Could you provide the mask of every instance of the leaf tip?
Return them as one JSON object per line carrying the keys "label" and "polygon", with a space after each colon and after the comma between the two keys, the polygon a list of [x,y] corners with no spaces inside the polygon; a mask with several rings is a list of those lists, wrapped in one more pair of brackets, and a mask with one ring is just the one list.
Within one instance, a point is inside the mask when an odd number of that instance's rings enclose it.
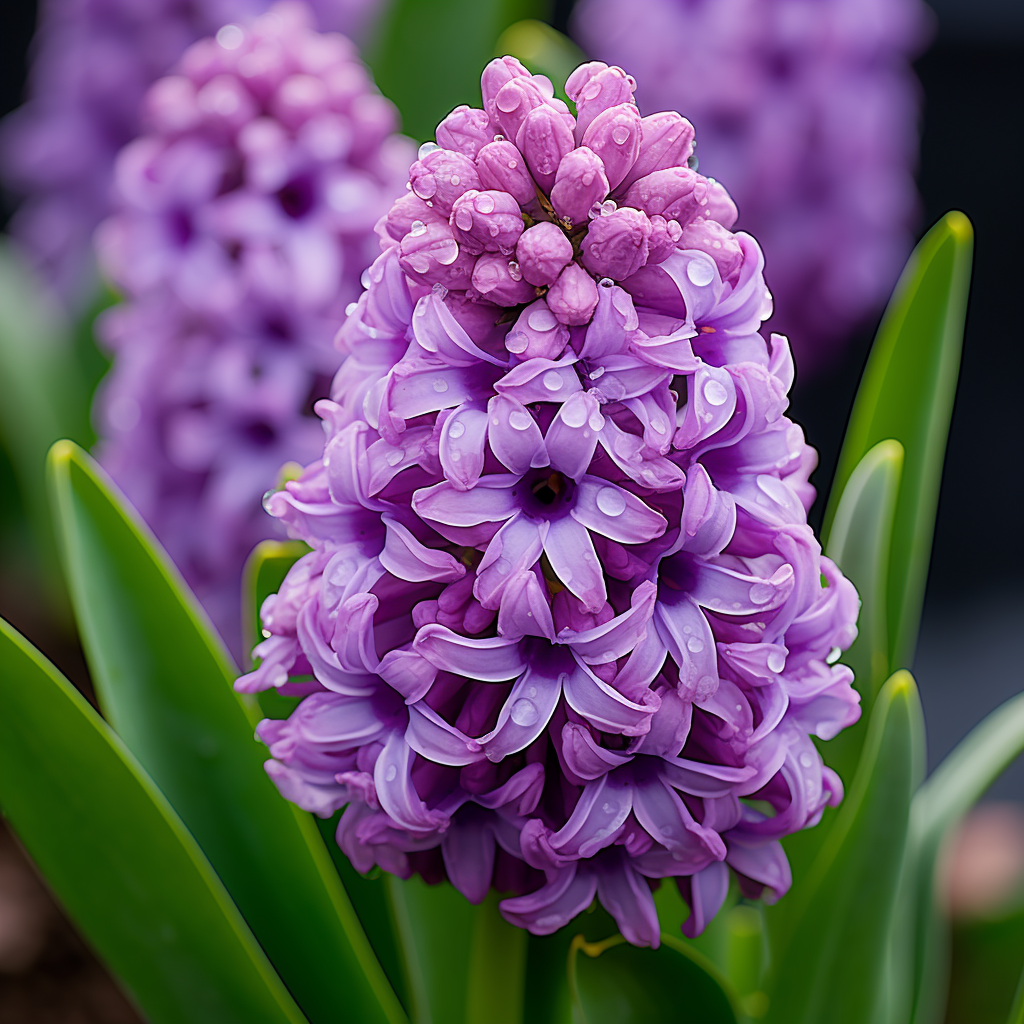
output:
{"label": "leaf tip", "polygon": [[47,458],[48,463],[52,466],[68,463],[76,458],[77,453],[81,451],[80,446],[70,439],[64,438],[56,441],[50,447]]}
{"label": "leaf tip", "polygon": [[973,227],[968,217],[962,212],[958,210],[951,210],[941,219],[956,242],[962,245],[972,244],[974,234]]}

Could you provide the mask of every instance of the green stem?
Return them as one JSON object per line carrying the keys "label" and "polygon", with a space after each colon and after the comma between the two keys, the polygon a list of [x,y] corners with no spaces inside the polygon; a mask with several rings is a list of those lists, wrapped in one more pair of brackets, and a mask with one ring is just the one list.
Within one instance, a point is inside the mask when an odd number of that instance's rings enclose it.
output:
{"label": "green stem", "polygon": [[522,1024],[527,944],[527,933],[507,923],[498,912],[499,897],[492,892],[476,910],[471,947],[466,1002],[466,1024]]}

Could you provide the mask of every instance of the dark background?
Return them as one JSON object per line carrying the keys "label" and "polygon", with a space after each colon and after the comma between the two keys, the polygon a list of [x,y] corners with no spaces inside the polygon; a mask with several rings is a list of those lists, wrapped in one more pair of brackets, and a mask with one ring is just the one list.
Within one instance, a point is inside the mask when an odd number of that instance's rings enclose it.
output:
{"label": "dark background", "polygon": [[[1024,65],[1024,5],[1017,0],[932,0],[938,21],[933,45],[916,64],[924,101],[919,183],[922,199],[921,231],[949,209],[963,209],[976,227],[974,274],[962,368],[947,457],[922,632],[915,665],[928,721],[931,766],[986,712],[1024,686],[1024,672],[1016,649],[1024,637],[1024,592],[1019,583],[1024,565],[1017,535],[1024,507],[1021,402],[1013,397],[1024,378],[1024,319],[1014,305],[1019,293],[1011,241],[1024,235],[1021,170],[1024,162],[1021,115],[1021,69]],[[791,409],[822,456],[815,482],[826,493],[872,332],[864,331],[831,370],[796,385]],[[13,109],[22,99],[36,9],[31,0],[7,2],[0,34],[0,113]],[[999,783],[992,795],[1024,799],[1024,763],[1018,763]],[[554,22],[564,30],[571,0],[556,0]]]}

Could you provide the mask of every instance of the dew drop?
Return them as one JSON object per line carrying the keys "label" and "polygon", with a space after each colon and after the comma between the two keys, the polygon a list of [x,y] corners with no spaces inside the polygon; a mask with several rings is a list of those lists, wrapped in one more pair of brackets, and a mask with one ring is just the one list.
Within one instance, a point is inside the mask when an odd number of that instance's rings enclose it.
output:
{"label": "dew drop", "polygon": [[423,143],[418,149],[417,158],[421,160],[431,153],[437,151],[441,148],[436,142],[428,142]]}
{"label": "dew drop", "polygon": [[272,514],[271,504],[271,500],[277,492],[275,489],[270,489],[263,494],[262,501],[262,508],[268,513]]}
{"label": "dew drop", "polygon": [[454,420],[448,428],[448,436],[452,439],[457,439],[461,437],[465,434],[465,424],[459,420]]}
{"label": "dew drop", "polygon": [[448,382],[442,378],[436,378],[432,385],[434,391],[438,393],[445,393],[448,389]]}
{"label": "dew drop", "polygon": [[575,401],[571,401],[563,405],[561,411],[561,419],[566,426],[573,428],[580,428],[586,423],[587,417],[587,408],[583,402]]}
{"label": "dew drop", "polygon": [[505,141],[505,137],[501,134],[497,134],[493,136],[493,141],[497,142],[501,142]]}
{"label": "dew drop", "polygon": [[469,231],[473,225],[473,216],[471,211],[465,206],[460,206],[455,215],[455,223],[458,228],[464,231]]}
{"label": "dew drop", "polygon": [[545,332],[552,329],[557,326],[557,321],[553,313],[545,306],[540,306],[530,312],[527,319],[527,323],[530,328],[539,332]]}
{"label": "dew drop", "polygon": [[355,310],[357,306],[357,302],[350,302],[345,308],[345,316],[351,316]]}
{"label": "dew drop", "polygon": [[594,219],[600,216],[602,211],[602,203],[598,201],[594,203],[588,212],[588,216],[590,219]]}
{"label": "dew drop", "polygon": [[830,665],[835,663],[841,655],[841,649],[838,647],[832,647],[826,658],[826,663]]}
{"label": "dew drop", "polygon": [[535,724],[539,717],[539,712],[535,704],[530,700],[526,698],[520,698],[513,705],[510,714],[512,721],[517,725],[523,727],[528,727]]}
{"label": "dew drop", "polygon": [[710,284],[714,278],[714,269],[712,264],[706,260],[698,258],[694,258],[688,264],[686,270],[687,276],[693,285],[700,287],[704,287]]}
{"label": "dew drop", "polygon": [[760,582],[752,585],[749,591],[749,597],[752,603],[759,605],[763,605],[769,602],[773,597],[775,593],[775,588],[769,584]]}
{"label": "dew drop", "polygon": [[505,346],[508,351],[518,354],[524,351],[528,347],[529,340],[526,334],[521,331],[515,331],[506,336],[505,342]]}
{"label": "dew drop", "polygon": [[432,288],[432,293],[436,295],[443,300],[448,293],[448,289],[444,285],[437,281]]}
{"label": "dew drop", "polygon": [[449,179],[450,184],[457,187],[461,183],[461,179],[459,175],[451,175]]}
{"label": "dew drop", "polygon": [[369,269],[367,269],[362,272],[360,279],[361,286],[365,289],[369,289],[371,282],[371,277],[370,279]]}
{"label": "dew drop", "polygon": [[394,449],[386,454],[386,460],[389,465],[393,467],[399,465],[403,459],[403,454],[401,450]]}
{"label": "dew drop", "polygon": [[613,287],[614,283],[613,279],[605,277],[605,278],[600,279],[599,284],[602,287],[607,289]]}
{"label": "dew drop", "polygon": [[517,431],[524,431],[529,429],[534,423],[533,419],[527,411],[519,409],[514,409],[509,415],[508,421],[510,426]]}
{"label": "dew drop", "polygon": [[687,641],[686,646],[689,652],[696,654],[704,650],[704,642],[699,638],[695,636],[691,636]]}
{"label": "dew drop", "polygon": [[414,236],[422,236],[426,231],[426,225],[421,220],[416,220],[411,223],[409,233]]}
{"label": "dew drop", "polygon": [[616,487],[604,487],[597,493],[596,503],[600,511],[606,515],[616,517],[622,514],[626,507],[626,501],[622,494]]}
{"label": "dew drop", "polygon": [[394,764],[387,767],[385,774],[385,782],[393,782],[397,776],[397,768]]}
{"label": "dew drop", "polygon": [[509,275],[512,280],[517,282],[522,280],[522,273],[519,264],[515,261],[510,261],[508,265]]}
{"label": "dew drop", "polygon": [[612,814],[614,810],[614,805],[610,802],[605,802],[602,806],[602,812],[605,814]]}
{"label": "dew drop", "polygon": [[239,26],[232,24],[228,24],[219,29],[216,34],[216,41],[223,48],[229,50],[237,49],[242,43],[244,39],[244,32]]}
{"label": "dew drop", "polygon": [[[707,698],[716,692],[718,687],[718,680],[713,676],[707,675],[700,678],[696,686],[695,699],[700,700]],[[741,710],[743,705],[737,705],[737,710]]]}
{"label": "dew drop", "polygon": [[601,215],[605,216],[615,212],[618,208],[616,202],[610,199],[606,199],[601,205]]}
{"label": "dew drop", "polygon": [[703,386],[703,394],[705,399],[709,404],[717,407],[721,406],[727,401],[728,395],[727,390],[723,384],[717,380],[711,378],[706,381]]}
{"label": "dew drop", "polygon": [[611,134],[612,140],[618,145],[623,145],[628,139],[630,135],[629,129],[625,125],[621,125],[614,128]]}
{"label": "dew drop", "polygon": [[597,380],[604,375],[606,371],[604,366],[598,366],[591,370],[588,376],[592,380]]}
{"label": "dew drop", "polygon": [[781,651],[774,650],[769,652],[766,661],[767,666],[770,671],[774,673],[778,673],[782,672],[785,666],[785,656]]}
{"label": "dew drop", "polygon": [[561,374],[556,369],[550,369],[542,377],[543,386],[549,391],[554,392],[561,390],[563,386],[563,380]]}
{"label": "dew drop", "polygon": [[799,755],[799,762],[802,767],[809,768],[814,764],[814,760],[811,754],[805,751]]}
{"label": "dew drop", "polygon": [[480,193],[474,200],[473,204],[476,210],[480,213],[486,215],[492,213],[495,207],[495,203],[492,196]]}

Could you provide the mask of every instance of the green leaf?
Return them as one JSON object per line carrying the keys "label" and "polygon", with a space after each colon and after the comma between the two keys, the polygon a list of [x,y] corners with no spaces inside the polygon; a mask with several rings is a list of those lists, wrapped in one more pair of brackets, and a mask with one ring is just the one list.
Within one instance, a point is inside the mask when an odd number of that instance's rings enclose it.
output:
{"label": "green leaf", "polygon": [[466,1019],[466,999],[476,908],[448,883],[428,885],[417,877],[404,881],[389,874],[386,880],[404,960],[413,1024],[456,1024]]}
{"label": "green leaf", "polygon": [[50,455],[50,484],[58,517],[70,590],[88,662],[105,715],[190,828],[287,985],[313,1023],[337,1020],[339,985],[352,1018],[364,1022],[400,1022],[405,1017],[368,943],[310,817],[281,798],[261,766],[266,750],[252,739],[252,719],[231,686],[237,672],[197,602],[149,531],[91,458],[71,442],[59,442]]}
{"label": "green leaf", "polygon": [[500,35],[494,49],[495,55],[501,56],[507,54],[518,58],[532,73],[545,75],[553,82],[556,96],[568,103],[568,98],[564,91],[564,83],[571,73],[588,59],[573,41],[544,22],[534,19],[528,19],[514,23]]}
{"label": "green leaf", "polygon": [[634,947],[619,935],[598,943],[588,943],[581,935],[573,941],[569,956],[569,979],[574,1001],[574,1024],[680,1024],[686,1020],[705,1024],[735,1024],[741,1015],[739,1004],[725,979],[707,959],[681,941],[663,933],[661,945],[656,950]]}
{"label": "green leaf", "polygon": [[900,442],[906,452],[894,526],[887,586],[889,665],[909,665],[915,647],[928,568],[945,449],[957,381],[970,276],[973,232],[967,217],[956,211],[946,214],[919,243],[901,277],[881,323],[855,401],[830,496],[823,536],[828,537],[845,486],[863,456],[878,442],[891,438]]}
{"label": "green leaf", "polygon": [[497,907],[501,897],[492,891],[474,911],[475,918],[468,969],[468,986],[466,998],[466,1024],[523,1024],[524,992],[528,933],[504,920]]}
{"label": "green leaf", "polygon": [[948,940],[944,909],[936,898],[935,871],[944,840],[998,777],[1024,750],[1024,692],[1007,701],[978,724],[938,766],[914,798],[910,854],[916,887],[912,898],[914,903],[913,976],[913,1022],[920,1024],[940,1020],[944,1001]]}
{"label": "green leaf", "polygon": [[397,105],[402,114],[403,130],[417,141],[433,139],[435,127],[456,105],[480,105],[480,74],[493,55],[496,42],[506,27],[524,19],[546,16],[551,0],[393,0],[382,18],[374,41],[366,50],[366,58],[383,93]]}
{"label": "green leaf", "polygon": [[0,622],[0,806],[47,880],[79,928],[125,984],[152,1024],[304,1024],[304,1019],[266,959],[205,857],[170,805],[124,745],[52,665],[5,622]]}
{"label": "green leaf", "polygon": [[884,684],[876,701],[861,762],[848,795],[809,874],[789,898],[796,904],[788,909],[792,927],[772,951],[774,962],[766,1021],[775,1024],[864,1024],[871,1021],[884,973],[887,937],[893,917],[909,824],[911,798],[923,771],[923,722],[916,687],[910,674],[901,670]]}
{"label": "green leaf", "polygon": [[1007,1022],[1007,1024],[1024,1024],[1024,969],[1022,969],[1021,977],[1018,986],[1014,1000]]}

